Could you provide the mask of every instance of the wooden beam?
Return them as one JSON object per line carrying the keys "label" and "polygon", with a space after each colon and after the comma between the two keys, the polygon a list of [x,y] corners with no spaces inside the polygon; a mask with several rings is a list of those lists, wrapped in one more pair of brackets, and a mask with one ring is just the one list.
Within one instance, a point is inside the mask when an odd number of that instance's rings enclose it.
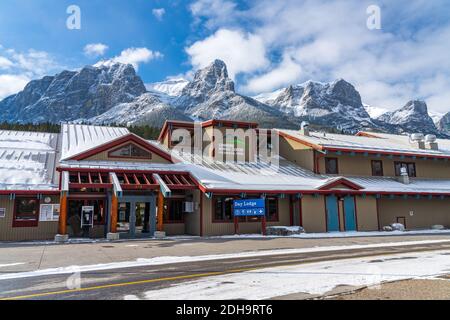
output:
{"label": "wooden beam", "polygon": [[118,212],[118,199],[116,195],[114,194],[113,193],[111,200],[111,227],[110,229],[111,233],[116,233],[117,231]]}
{"label": "wooden beam", "polygon": [[160,189],[160,191],[158,193],[158,203],[157,218],[158,222],[157,223],[157,231],[163,231],[163,218],[164,202],[164,198],[163,194]]}
{"label": "wooden beam", "polygon": [[67,234],[67,194],[65,193],[63,193],[60,198],[60,207],[59,226],[59,231],[58,231],[60,235],[64,235]]}

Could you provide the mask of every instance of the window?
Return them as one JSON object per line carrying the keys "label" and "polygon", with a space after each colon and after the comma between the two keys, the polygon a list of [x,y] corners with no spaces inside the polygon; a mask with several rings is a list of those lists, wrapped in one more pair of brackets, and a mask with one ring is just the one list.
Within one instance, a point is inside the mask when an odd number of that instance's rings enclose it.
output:
{"label": "window", "polygon": [[15,210],[13,222],[13,227],[34,227],[38,226],[39,204],[39,200],[31,198],[18,198],[15,202]]}
{"label": "window", "polygon": [[152,156],[150,152],[130,143],[117,149],[110,151],[108,155],[111,157],[120,157],[118,158],[125,157],[136,158],[151,159]]}
{"label": "window", "polygon": [[184,221],[183,216],[183,199],[169,199],[164,207],[163,218],[164,218],[164,222],[169,223],[181,223]]}
{"label": "window", "polygon": [[232,197],[219,197],[215,199],[214,209],[213,222],[229,222],[233,221],[233,202],[234,198]]}
{"label": "window", "polygon": [[325,161],[326,174],[338,174],[338,159],[336,158],[331,158],[327,157],[326,156]]}
{"label": "window", "polygon": [[269,221],[278,221],[278,199],[274,197],[269,197],[267,198],[266,199],[266,220]]}
{"label": "window", "polygon": [[372,171],[372,176],[383,176],[383,164],[381,160],[373,160],[371,161]]}
{"label": "window", "polygon": [[401,174],[401,168],[406,168],[409,177],[416,177],[416,170],[415,163],[409,162],[396,162],[394,163],[395,169],[395,174],[396,176],[400,176]]}

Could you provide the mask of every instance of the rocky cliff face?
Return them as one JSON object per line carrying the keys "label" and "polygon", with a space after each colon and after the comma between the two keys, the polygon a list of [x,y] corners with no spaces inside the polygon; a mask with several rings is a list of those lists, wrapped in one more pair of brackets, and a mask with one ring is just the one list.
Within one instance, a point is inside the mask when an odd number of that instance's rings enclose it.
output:
{"label": "rocky cliff face", "polygon": [[439,134],[439,133],[432,119],[429,115],[427,105],[424,101],[417,100],[413,100],[408,102],[405,106],[398,110],[392,112],[388,112],[378,117],[378,120],[386,123],[392,125],[395,133],[416,133],[418,132],[428,134],[428,133]]}
{"label": "rocky cliff face", "polygon": [[0,121],[30,123],[72,121],[80,121],[98,124],[146,124],[160,127],[166,119],[181,120],[204,120],[214,118],[258,122],[263,127],[298,128],[301,122],[306,120],[320,127],[333,128],[349,133],[361,130],[374,129],[394,133],[416,132],[433,133],[443,136],[449,133],[450,114],[445,115],[437,124],[437,128],[428,114],[426,103],[422,101],[411,101],[405,106],[397,111],[385,113],[375,119],[370,117],[360,95],[353,85],[342,79],[330,83],[308,82],[287,87],[268,94],[262,94],[253,98],[235,92],[235,83],[229,78],[225,62],[216,60],[207,67],[196,72],[192,80],[173,79],[145,86],[131,65],[115,64],[111,66],[93,67],[89,66],[77,71],[64,71],[56,75],[32,81],[19,93],[11,96],[0,102]]}
{"label": "rocky cliff face", "polygon": [[19,122],[52,122],[69,121],[81,118],[90,118],[101,114],[118,104],[131,101],[146,92],[144,84],[131,65],[116,64],[110,67],[86,67],[78,71],[64,71],[54,76],[32,81],[18,94],[11,96],[0,102],[0,121]]}

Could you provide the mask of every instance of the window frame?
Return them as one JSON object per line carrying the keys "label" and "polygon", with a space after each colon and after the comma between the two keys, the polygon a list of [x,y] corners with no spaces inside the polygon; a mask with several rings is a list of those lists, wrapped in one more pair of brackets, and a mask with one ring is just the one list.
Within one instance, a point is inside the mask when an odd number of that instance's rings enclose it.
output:
{"label": "window frame", "polygon": [[[39,223],[40,207],[40,201],[38,198],[30,197],[17,197],[14,201],[14,209],[13,216],[12,227],[16,228],[23,227],[37,227]],[[32,200],[36,202],[37,209],[35,215],[35,219],[25,220],[17,219],[18,209],[18,205],[20,200]]]}
{"label": "window frame", "polygon": [[[394,164],[394,172],[397,177],[401,175],[400,169],[398,173],[397,170],[397,165],[401,165],[400,166],[399,170],[403,165],[406,165],[408,176],[413,178],[417,177],[416,163],[414,162],[395,161]],[[410,165],[412,165],[414,171],[414,175],[411,175],[410,172]]]}
{"label": "window frame", "polygon": [[[381,160],[371,160],[371,166],[372,176],[384,176],[384,172],[383,161]],[[375,174],[374,165],[374,163],[379,163],[380,165],[381,174]]]}
{"label": "window frame", "polygon": [[[339,174],[339,162],[337,157],[326,157],[324,158],[325,164],[325,174],[335,174],[335,175]],[[337,172],[333,173],[328,172],[328,162],[330,161],[335,161],[336,163],[336,171]]]}
{"label": "window frame", "polygon": [[[228,220],[223,219],[223,218],[225,215],[224,213],[225,209],[223,205],[222,203],[222,205],[221,209],[222,213],[222,219],[216,219],[216,211],[217,201],[220,199],[223,201],[221,202],[224,203],[223,199],[228,198],[230,198],[234,200],[238,198],[239,197],[233,196],[216,196],[213,198],[212,223],[233,223],[234,221],[234,217],[231,211],[231,218]],[[231,204],[231,207],[233,211],[233,204]]]}
{"label": "window frame", "polygon": [[[108,152],[108,158],[129,159],[134,159],[151,160],[153,157],[152,152],[138,145],[131,142],[130,142],[120,146],[109,151]],[[139,149],[143,150],[149,154],[149,156],[143,156],[145,157],[131,155],[131,149],[130,151],[130,155],[128,156],[113,155],[113,153],[121,149],[127,147],[131,147],[129,146],[133,146]]]}

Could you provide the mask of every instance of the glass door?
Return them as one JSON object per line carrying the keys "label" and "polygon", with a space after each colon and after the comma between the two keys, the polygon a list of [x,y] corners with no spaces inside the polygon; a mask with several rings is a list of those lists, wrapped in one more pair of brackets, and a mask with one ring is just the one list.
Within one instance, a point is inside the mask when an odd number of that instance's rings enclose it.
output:
{"label": "glass door", "polygon": [[131,207],[131,203],[129,202],[120,202],[118,208],[118,217],[117,232],[124,233],[129,233],[131,229],[130,227]]}
{"label": "glass door", "polygon": [[136,235],[141,234],[145,234],[150,232],[150,227],[149,223],[150,217],[150,203],[142,202],[136,202],[135,207],[135,233]]}

